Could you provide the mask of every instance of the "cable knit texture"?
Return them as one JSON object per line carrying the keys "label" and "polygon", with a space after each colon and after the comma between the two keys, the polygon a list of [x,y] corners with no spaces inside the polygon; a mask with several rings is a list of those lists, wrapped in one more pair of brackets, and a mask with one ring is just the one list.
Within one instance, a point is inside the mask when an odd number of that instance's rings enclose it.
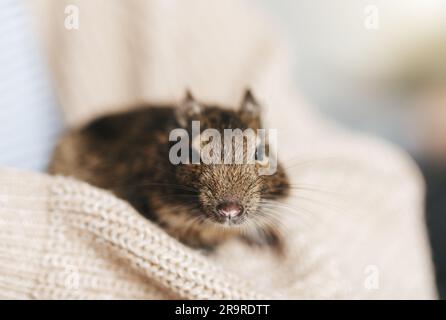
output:
{"label": "cable knit texture", "polygon": [[[377,139],[348,132],[333,125],[309,109],[292,88],[286,51],[266,21],[242,1],[110,0],[33,0],[28,2],[35,11],[36,23],[49,58],[60,100],[69,126],[77,126],[100,114],[124,109],[138,101],[172,101],[182,96],[187,85],[198,98],[227,105],[237,105],[245,86],[250,85],[264,106],[268,126],[279,131],[279,156],[295,187],[289,199],[277,208],[286,242],[285,255],[279,258],[267,250],[251,248],[238,241],[228,242],[211,255],[191,250],[168,236],[163,230],[143,218],[127,204],[107,192],[72,179],[6,169],[0,170],[0,296],[4,298],[212,298],[236,299],[255,298],[365,298],[376,299],[435,298],[432,267],[423,216],[423,183],[417,169],[405,154]],[[65,30],[64,25],[64,7],[69,4],[78,5],[80,14],[80,30]]]}

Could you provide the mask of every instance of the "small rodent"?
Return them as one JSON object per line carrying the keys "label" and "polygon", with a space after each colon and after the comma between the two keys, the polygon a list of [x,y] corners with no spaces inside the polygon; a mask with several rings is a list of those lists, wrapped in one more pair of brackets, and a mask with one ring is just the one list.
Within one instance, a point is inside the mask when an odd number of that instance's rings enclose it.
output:
{"label": "small rodent", "polygon": [[261,129],[261,107],[248,89],[237,111],[217,106],[198,103],[189,92],[179,106],[145,106],[126,112],[99,117],[80,129],[70,131],[63,136],[56,148],[49,169],[50,173],[71,176],[112,192],[119,197],[129,202],[140,214],[161,226],[167,233],[191,247],[211,249],[229,239],[236,237],[244,240],[251,245],[270,247],[282,251],[283,242],[279,226],[271,217],[270,202],[285,197],[289,191],[288,179],[280,163],[274,175],[258,175],[258,164],[172,164],[169,160],[169,151],[174,142],[169,141],[169,133],[175,128],[183,128],[190,132],[193,119],[200,121],[201,131],[211,127],[223,133],[224,129]]}

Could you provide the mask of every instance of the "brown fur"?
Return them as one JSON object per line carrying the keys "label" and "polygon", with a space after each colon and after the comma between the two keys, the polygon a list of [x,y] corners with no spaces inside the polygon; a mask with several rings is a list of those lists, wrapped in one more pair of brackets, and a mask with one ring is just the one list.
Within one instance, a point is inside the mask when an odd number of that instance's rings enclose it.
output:
{"label": "brown fur", "polygon": [[[55,151],[50,168],[51,173],[72,176],[102,188],[110,190],[133,205],[142,215],[160,225],[172,236],[193,247],[213,247],[230,238],[239,237],[254,245],[269,245],[277,248],[281,248],[281,238],[276,225],[271,225],[271,221],[262,227],[257,224],[255,228],[246,229],[245,226],[251,219],[262,219],[260,200],[265,199],[276,199],[286,196],[289,187],[287,178],[280,164],[276,173],[271,176],[258,176],[257,165],[242,164],[238,165],[171,164],[169,160],[169,150],[174,142],[169,142],[169,131],[182,126],[190,131],[190,121],[201,120],[201,129],[214,128],[222,131],[227,128],[256,129],[261,127],[259,112],[243,108],[238,111],[230,111],[220,107],[200,105],[200,112],[192,112],[186,107],[150,106],[119,114],[105,116],[95,120],[83,128],[67,133],[61,140]],[[246,209],[237,225],[223,226],[215,216],[215,207],[222,198],[237,198]],[[244,101],[255,102],[250,94]]]}

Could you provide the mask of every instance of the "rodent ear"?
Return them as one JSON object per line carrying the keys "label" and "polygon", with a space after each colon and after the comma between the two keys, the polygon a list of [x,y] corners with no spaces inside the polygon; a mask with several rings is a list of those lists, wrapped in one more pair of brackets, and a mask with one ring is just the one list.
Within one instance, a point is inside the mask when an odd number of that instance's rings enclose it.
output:
{"label": "rodent ear", "polygon": [[176,112],[177,121],[184,127],[186,127],[188,122],[191,118],[200,114],[202,110],[202,106],[195,100],[190,90],[187,90],[185,96],[182,101]]}
{"label": "rodent ear", "polygon": [[251,91],[250,89],[246,89],[241,105],[240,110],[243,113],[245,113],[255,117],[259,116],[261,111],[261,108]]}

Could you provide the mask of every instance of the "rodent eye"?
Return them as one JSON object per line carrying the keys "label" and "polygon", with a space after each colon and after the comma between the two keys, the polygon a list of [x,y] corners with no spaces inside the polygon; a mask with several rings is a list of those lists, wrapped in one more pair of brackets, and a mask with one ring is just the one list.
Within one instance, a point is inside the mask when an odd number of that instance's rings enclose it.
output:
{"label": "rodent eye", "polygon": [[261,143],[263,141],[259,140],[257,142],[255,156],[256,163],[257,163],[262,166],[266,166],[267,165],[269,161],[269,157],[266,154],[266,146]]}
{"label": "rodent eye", "polygon": [[192,158],[192,159],[197,158],[197,160],[200,156],[199,152],[200,148],[201,140],[200,135],[197,135],[192,141],[190,150]]}
{"label": "rodent eye", "polygon": [[256,150],[256,161],[259,165],[264,166],[266,166],[267,165],[269,161],[269,157],[264,154],[263,149],[263,148]]}
{"label": "rodent eye", "polygon": [[195,137],[194,137],[191,144],[193,149],[196,151],[200,150],[201,148],[201,137],[199,134]]}

